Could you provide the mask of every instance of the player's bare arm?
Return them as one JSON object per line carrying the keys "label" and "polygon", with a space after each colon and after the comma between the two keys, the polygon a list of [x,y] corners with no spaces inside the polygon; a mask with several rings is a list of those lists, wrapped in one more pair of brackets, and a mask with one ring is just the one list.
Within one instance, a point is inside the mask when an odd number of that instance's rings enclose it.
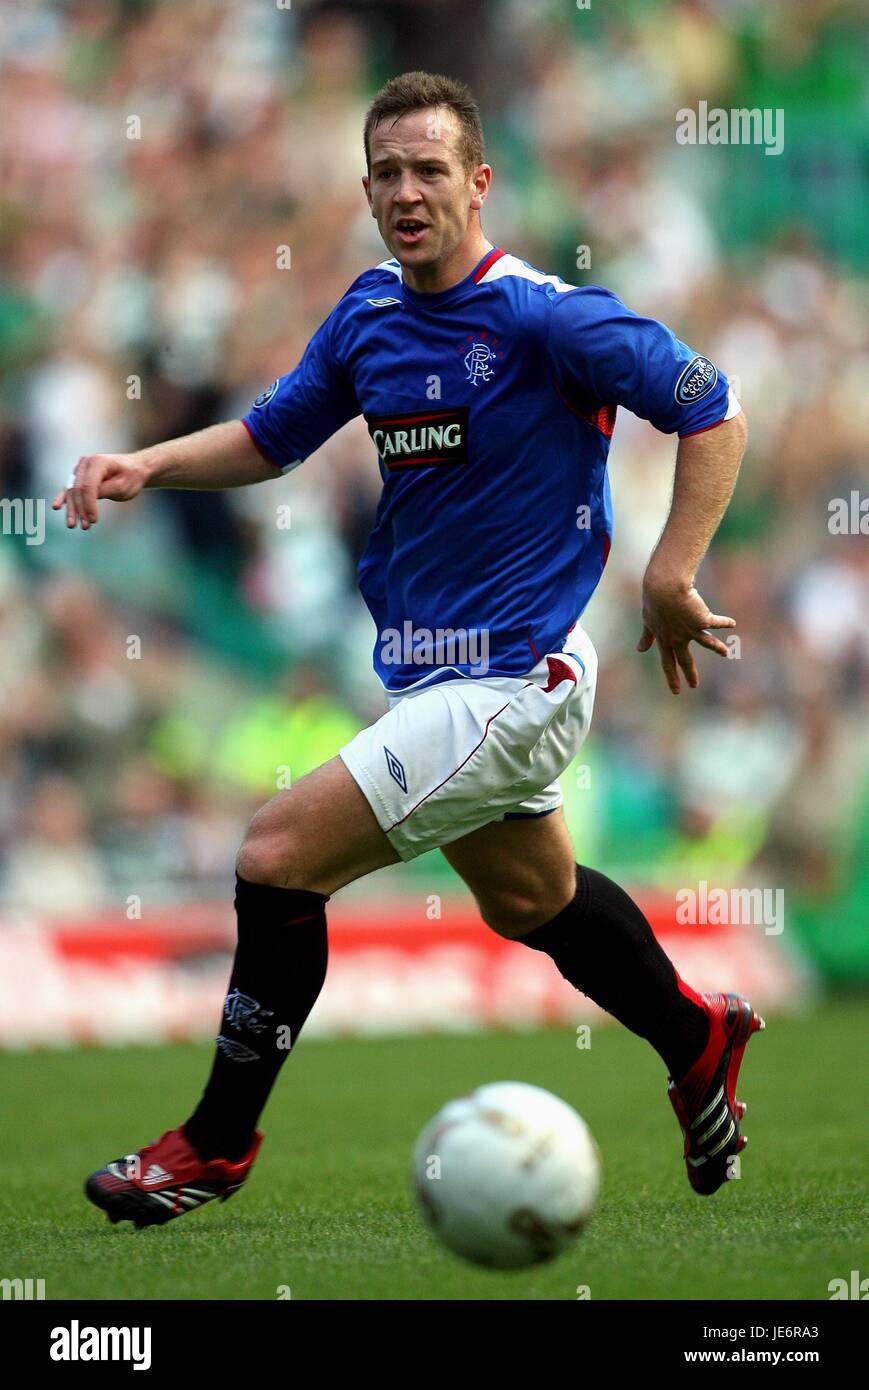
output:
{"label": "player's bare arm", "polygon": [[714,428],[681,440],[677,455],[673,497],[669,517],[647,568],[643,584],[643,631],[637,649],[645,653],[657,640],[661,662],[671,692],[680,693],[680,667],[692,689],[699,685],[699,676],[690,643],[694,642],[726,657],[729,648],[708,629],[731,629],[737,625],[732,617],[712,613],[693,584],[697,570],[723,516],[734,488],[749,432],[742,411]]}
{"label": "player's bare arm", "polygon": [[98,522],[98,500],[127,501],[135,497],[145,488],[186,488],[200,490],[217,490],[254,484],[276,476],[276,470],[260,453],[241,421],[235,419],[133,453],[88,455],[80,458],[68,485],[58,493],[52,504],[54,511],[66,505],[66,525],[71,529],[79,523],[84,531]]}

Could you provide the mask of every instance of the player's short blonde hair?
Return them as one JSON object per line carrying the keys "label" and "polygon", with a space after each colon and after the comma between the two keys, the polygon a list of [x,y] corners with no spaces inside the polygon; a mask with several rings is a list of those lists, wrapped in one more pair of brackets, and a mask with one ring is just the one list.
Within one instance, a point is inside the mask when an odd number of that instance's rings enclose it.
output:
{"label": "player's short blonde hair", "polygon": [[472,172],[484,159],[484,141],[479,108],[468,87],[459,81],[443,75],[418,70],[404,73],[389,80],[376,94],[367,111],[364,128],[364,141],[367,166],[370,170],[370,139],[372,131],[381,121],[392,118],[396,120],[407,114],[429,108],[450,109],[455,115],[459,125],[458,152],[465,169]]}

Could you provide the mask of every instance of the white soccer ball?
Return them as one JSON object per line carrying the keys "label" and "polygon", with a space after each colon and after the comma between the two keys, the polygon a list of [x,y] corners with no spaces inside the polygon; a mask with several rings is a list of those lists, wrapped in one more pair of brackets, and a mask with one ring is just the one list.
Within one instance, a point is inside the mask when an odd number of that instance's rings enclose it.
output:
{"label": "white soccer ball", "polygon": [[575,1240],[586,1224],[596,1204],[601,1180],[600,1155],[587,1124],[567,1103],[542,1088],[514,1081],[485,1084],[466,1096],[451,1101],[425,1126],[416,1143],[413,1159],[414,1189],[426,1222],[448,1248],[471,1262],[495,1268],[519,1268],[548,1260]]}

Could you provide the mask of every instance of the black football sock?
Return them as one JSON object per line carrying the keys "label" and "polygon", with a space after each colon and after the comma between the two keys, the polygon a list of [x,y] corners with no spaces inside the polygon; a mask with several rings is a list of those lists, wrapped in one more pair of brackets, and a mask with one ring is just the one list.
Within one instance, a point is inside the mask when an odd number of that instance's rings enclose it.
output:
{"label": "black football sock", "polygon": [[235,905],[238,921],[238,942],[212,1071],[199,1105],[182,1130],[203,1161],[218,1157],[236,1160],[249,1150],[259,1116],[282,1066],[320,992],[326,975],[328,949],[325,907],[330,898],[320,893],[251,883],[236,875]]}
{"label": "black football sock", "polygon": [[656,939],[650,925],[638,906],[621,887],[598,871],[577,865],[577,890],[574,898],[557,916],[519,939],[522,944],[549,954],[564,977],[632,1031],[648,1040],[664,1060],[670,1073],[678,1082],[705,1049],[710,1025],[696,993],[683,982]]}

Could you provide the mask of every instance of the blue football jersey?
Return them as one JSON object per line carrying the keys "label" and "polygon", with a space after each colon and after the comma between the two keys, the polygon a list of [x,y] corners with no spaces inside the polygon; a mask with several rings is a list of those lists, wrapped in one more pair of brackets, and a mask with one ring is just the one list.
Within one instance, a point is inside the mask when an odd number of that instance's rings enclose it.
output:
{"label": "blue football jersey", "polygon": [[557,651],[585,608],[604,570],[612,534],[612,510],[606,463],[618,405],[650,421],[657,429],[684,437],[711,428],[740,410],[724,375],[662,324],[631,312],[612,292],[596,286],[574,287],[496,248],[460,283],[440,293],[419,293],[404,283],[399,262],[388,260],[359,276],[314,335],[298,365],[259,396],[243,421],[263,454],[283,473],[290,472],[351,418],[363,414],[379,461],[383,486],[369,543],[358,569],[360,591],[377,626],[373,665],[387,691],[398,691],[457,675],[523,676],[547,653]]}

